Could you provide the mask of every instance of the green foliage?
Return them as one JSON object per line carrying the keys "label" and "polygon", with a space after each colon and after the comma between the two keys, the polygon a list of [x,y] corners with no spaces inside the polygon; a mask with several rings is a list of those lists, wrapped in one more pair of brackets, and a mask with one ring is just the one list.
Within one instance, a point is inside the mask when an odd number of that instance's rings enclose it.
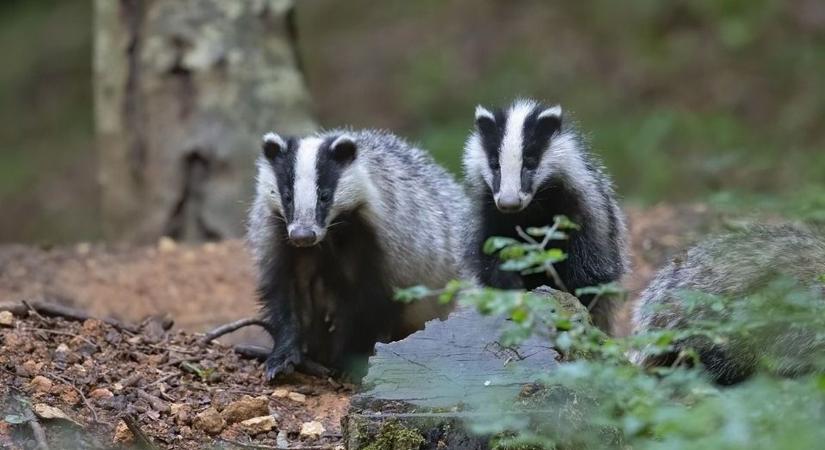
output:
{"label": "green foliage", "polygon": [[[779,449],[818,448],[825,439],[825,336],[825,300],[822,289],[810,289],[809,281],[767,276],[761,288],[739,299],[688,291],[682,292],[679,307],[690,320],[682,329],[653,330],[626,337],[608,337],[589,323],[584,314],[561,305],[557,297],[553,299],[523,291],[453,286],[451,295],[463,304],[474,305],[482,314],[503,315],[511,319],[501,338],[504,345],[514,345],[533,335],[549,340],[567,361],[548,373],[536,374],[538,388],[534,394],[512,398],[508,404],[475,399],[477,404],[488,404],[492,414],[475,416],[467,424],[478,433],[494,436],[493,447],[501,449],[622,448],[647,449]],[[704,372],[697,351],[690,345],[709,342],[732,349],[729,358],[741,358],[754,364],[754,375],[744,382],[727,389],[714,384]],[[510,239],[494,238],[487,241],[484,251],[497,252],[508,260],[532,261],[532,255],[547,252],[546,246]],[[678,353],[673,366],[646,368],[630,363],[628,354],[656,355]],[[621,290],[615,283],[576,290],[577,295],[621,295]],[[559,231],[549,226],[545,231],[529,230],[521,236],[527,240]],[[515,409],[520,415],[498,413]],[[789,379],[781,376],[791,373],[797,376]],[[816,279],[825,284],[825,274]]]}
{"label": "green foliage", "polygon": [[382,425],[378,433],[367,446],[362,448],[362,450],[415,450],[420,448],[426,441],[422,435],[416,430],[405,427],[396,421],[388,421]]}

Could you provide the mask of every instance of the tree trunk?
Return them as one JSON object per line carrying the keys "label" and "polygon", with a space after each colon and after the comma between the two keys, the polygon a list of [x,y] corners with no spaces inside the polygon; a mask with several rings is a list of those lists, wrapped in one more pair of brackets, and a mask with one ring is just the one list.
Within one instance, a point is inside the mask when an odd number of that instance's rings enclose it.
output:
{"label": "tree trunk", "polygon": [[166,235],[180,240],[197,241],[239,236],[243,233],[245,213],[253,192],[254,163],[263,133],[272,129],[285,134],[310,132],[316,127],[310,113],[309,96],[296,59],[292,22],[293,0],[95,0],[96,28],[94,65],[96,130],[98,138],[99,176],[102,187],[104,232],[109,239],[145,242]]}

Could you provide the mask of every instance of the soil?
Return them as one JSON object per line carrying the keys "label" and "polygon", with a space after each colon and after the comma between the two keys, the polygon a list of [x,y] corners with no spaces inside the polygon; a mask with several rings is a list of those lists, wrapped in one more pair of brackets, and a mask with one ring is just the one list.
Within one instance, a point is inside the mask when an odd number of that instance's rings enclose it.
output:
{"label": "soil", "polygon": [[[30,428],[25,422],[28,409],[42,403],[58,408],[80,425],[59,419],[40,419],[51,447],[88,448],[127,447],[140,437],[123,430],[130,417],[158,448],[226,448],[252,444],[280,448],[287,442],[307,448],[333,448],[341,443],[341,419],[346,413],[352,388],[334,381],[296,374],[271,386],[264,382],[261,363],[238,356],[226,345],[240,343],[271,345],[263,332],[253,326],[220,339],[221,343],[201,344],[199,333],[220,324],[256,314],[254,274],[249,255],[240,240],[186,246],[163,238],[156,245],[145,247],[80,243],[69,247],[44,248],[19,245],[0,246],[0,303],[27,300],[66,304],[97,318],[112,317],[127,323],[144,323],[136,332],[124,331],[97,320],[81,322],[18,313],[10,327],[0,327],[0,448],[36,448]],[[624,282],[632,299],[664,262],[689,242],[721,226],[720,216],[703,205],[661,205],[646,209],[628,208],[634,271]],[[195,417],[202,412],[225,412],[228,405],[247,395],[266,405],[257,412],[275,417],[273,430],[254,434],[239,424],[228,425],[212,436],[204,430],[203,419],[196,428]],[[301,437],[303,424],[318,421],[325,430],[318,438]],[[628,304],[619,312],[616,333],[627,333]],[[291,393],[305,394],[305,402],[278,396]],[[173,319],[175,327],[165,332],[162,318]]]}

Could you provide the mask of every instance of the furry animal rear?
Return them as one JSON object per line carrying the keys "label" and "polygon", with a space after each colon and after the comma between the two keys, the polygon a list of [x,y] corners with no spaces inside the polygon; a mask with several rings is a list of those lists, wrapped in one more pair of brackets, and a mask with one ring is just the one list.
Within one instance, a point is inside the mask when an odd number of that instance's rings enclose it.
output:
{"label": "furry animal rear", "polygon": [[[820,234],[802,226],[787,225],[761,226],[757,225],[738,232],[727,234],[707,240],[689,249],[660,271],[641,295],[635,308],[632,319],[634,333],[665,329],[683,329],[701,321],[724,324],[730,317],[730,310],[717,311],[702,303],[689,311],[685,301],[690,292],[722,296],[735,302],[747,302],[750,296],[757,293],[778,276],[788,277],[812,289],[820,301],[825,300],[825,288],[819,278],[825,273],[825,238]],[[676,343],[673,352],[657,355],[642,350],[631,355],[631,361],[646,366],[673,365],[681,351],[691,348],[698,352],[700,360],[713,379],[721,384],[732,384],[743,380],[750,376],[765,355],[773,362],[773,370],[779,374],[791,375],[809,370],[807,356],[823,353],[822,342],[815,336],[825,331],[800,328],[793,325],[789,327],[766,332],[764,336],[734,337],[724,344],[718,344],[699,337]]]}
{"label": "furry animal rear", "polygon": [[[545,106],[533,100],[517,100],[507,108],[492,110],[479,106],[476,110],[474,131],[467,140],[464,153],[464,166],[477,226],[469,243],[467,254],[482,284],[503,289],[531,289],[543,285],[570,290],[616,281],[627,271],[629,264],[625,220],[616,200],[612,184],[598,160],[588,152],[586,144],[574,126],[564,119],[561,106]],[[564,286],[557,286],[553,279],[542,273],[524,276],[516,272],[503,271],[499,267],[501,262],[496,255],[486,255],[481,251],[485,240],[492,236],[518,237],[516,228],[551,226],[556,215],[565,215],[581,227],[565,241],[554,241],[552,246],[565,250],[568,258],[555,266]],[[591,311],[595,324],[608,330],[612,304],[605,298]],[[580,298],[586,306],[593,299],[590,295]]]}
{"label": "furry animal rear", "polygon": [[336,130],[300,138],[283,138],[273,133],[267,134],[258,162],[257,191],[249,219],[248,240],[259,271],[259,292],[275,346],[266,363],[267,378],[290,371],[307,358],[331,368],[357,375],[376,342],[399,339],[421,327],[425,321],[446,313],[444,307],[426,303],[406,305],[393,301],[393,289],[422,284],[435,289],[462,275],[462,254],[469,202],[459,184],[426,153],[387,132]]}

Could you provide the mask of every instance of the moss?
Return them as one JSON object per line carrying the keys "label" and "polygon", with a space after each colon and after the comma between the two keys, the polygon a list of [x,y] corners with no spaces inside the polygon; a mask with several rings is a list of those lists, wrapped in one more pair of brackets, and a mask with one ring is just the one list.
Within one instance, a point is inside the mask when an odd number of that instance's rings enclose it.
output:
{"label": "moss", "polygon": [[417,430],[408,428],[393,420],[383,424],[371,443],[364,447],[361,447],[362,450],[415,450],[421,447],[426,441],[422,435]]}

